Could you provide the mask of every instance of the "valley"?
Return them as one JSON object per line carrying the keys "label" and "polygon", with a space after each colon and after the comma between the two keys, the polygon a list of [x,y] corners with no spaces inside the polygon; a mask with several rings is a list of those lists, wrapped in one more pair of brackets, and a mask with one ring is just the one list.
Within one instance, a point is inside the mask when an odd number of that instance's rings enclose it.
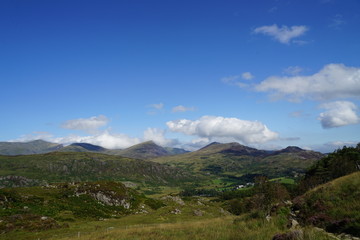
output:
{"label": "valley", "polygon": [[360,218],[358,214],[360,146],[340,149],[328,155],[291,146],[281,150],[269,151],[255,149],[235,143],[213,143],[192,153],[177,149],[166,149],[150,141],[122,150],[109,150],[95,145],[79,143],[66,146],[59,146],[41,141],[21,145],[23,153],[32,154],[14,154],[14,149],[20,148],[12,146],[0,156],[0,239],[169,239],[217,239],[332,239],[347,235],[350,240],[360,236]]}

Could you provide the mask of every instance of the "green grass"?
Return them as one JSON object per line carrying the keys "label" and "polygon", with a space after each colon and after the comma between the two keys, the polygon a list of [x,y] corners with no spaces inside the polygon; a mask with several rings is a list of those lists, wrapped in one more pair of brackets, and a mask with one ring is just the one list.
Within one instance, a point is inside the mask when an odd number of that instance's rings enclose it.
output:
{"label": "green grass", "polygon": [[[61,224],[65,223],[69,224],[69,228],[63,228],[37,232],[31,232],[19,229],[1,235],[1,239],[15,239],[19,240],[32,239],[47,239],[52,236],[77,236],[77,232],[87,233],[91,233],[99,231],[104,232],[109,228],[118,228],[123,229],[130,228],[135,228],[138,226],[151,226],[159,224],[175,224],[183,222],[204,220],[216,218],[222,216],[226,216],[228,213],[220,209],[220,203],[212,202],[207,199],[201,198],[194,198],[184,199],[184,203],[175,201],[171,198],[150,201],[149,203],[146,198],[143,203],[148,205],[149,207],[145,207],[146,212],[141,213],[137,210],[138,214],[134,211],[129,216],[122,215],[115,218],[106,218],[102,221],[97,221],[92,218],[81,218],[77,215],[71,216],[75,219],[69,221],[65,219],[69,216],[65,212],[64,214],[64,219],[56,218]],[[180,209],[181,214],[175,214],[171,212],[175,209]],[[89,205],[89,201],[88,203],[80,203],[77,205]],[[196,212],[201,212],[201,215],[195,215]],[[97,212],[94,207],[93,214]],[[32,206],[28,207],[33,210]],[[150,208],[151,206],[155,209]]]}
{"label": "green grass", "polygon": [[148,161],[127,158],[119,156],[114,156],[97,153],[71,152],[51,152],[53,153],[18,156],[0,156],[0,176],[13,175],[26,177],[31,179],[44,180],[48,182],[94,181],[103,180],[132,181],[139,184],[145,183],[154,185],[173,186],[181,185],[186,182],[192,182],[195,178],[182,170],[152,162]]}
{"label": "green grass", "polygon": [[[66,240],[70,239],[89,240],[96,240],[100,239],[105,240],[153,240],[184,240],[193,239],[204,240],[208,239],[215,240],[232,240],[239,239],[250,240],[271,239],[275,234],[288,232],[277,225],[276,220],[269,222],[265,220],[251,219],[234,222],[235,217],[225,217],[221,218],[215,218],[192,221],[185,221],[174,223],[148,224],[127,225],[127,226],[117,224],[116,220],[104,226],[98,226],[98,228],[87,232],[76,231],[48,238],[52,240]],[[313,228],[306,228],[302,230],[304,234],[304,240],[328,240],[333,239],[326,234]]]}
{"label": "green grass", "polygon": [[360,171],[352,174],[336,179],[328,183],[319,186],[309,191],[302,196],[295,199],[295,207],[300,210],[300,216],[303,222],[307,224],[312,224],[324,228],[332,232],[345,232],[360,237]]}
{"label": "green grass", "polygon": [[294,182],[289,179],[294,178],[300,173],[301,175],[309,167],[321,157],[321,154],[309,151],[305,151],[297,153],[289,153],[285,152],[273,155],[267,155],[235,154],[226,152],[227,147],[231,147],[231,144],[219,144],[207,149],[203,149],[198,151],[172,156],[167,156],[151,159],[151,161],[157,162],[180,168],[186,171],[191,172],[203,178],[199,184],[205,187],[209,185],[209,181],[211,187],[218,187],[222,188],[234,184],[244,184],[248,182],[253,182],[247,176],[254,174],[260,174],[268,176],[270,178],[277,178],[286,176],[287,180],[281,180],[285,183],[293,184]]}
{"label": "green grass", "polygon": [[278,183],[287,184],[291,184],[291,185],[295,184],[295,180],[291,178],[283,177],[279,177],[281,178],[276,178],[269,180],[271,181],[280,182]]}

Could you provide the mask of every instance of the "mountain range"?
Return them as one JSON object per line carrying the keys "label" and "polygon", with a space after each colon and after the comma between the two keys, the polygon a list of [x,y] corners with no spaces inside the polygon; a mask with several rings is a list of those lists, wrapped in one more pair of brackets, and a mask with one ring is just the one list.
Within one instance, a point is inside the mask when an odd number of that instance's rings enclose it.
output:
{"label": "mountain range", "polygon": [[0,142],[0,155],[23,155],[32,154],[45,153],[55,151],[57,151],[63,148],[64,146],[60,144],[52,143],[41,140],[33,140],[35,141],[23,142]]}
{"label": "mountain range", "polygon": [[311,165],[323,157],[324,155],[318,152],[307,150],[292,146],[276,151],[270,151],[260,150],[242,145],[236,142],[223,144],[214,142],[196,151],[183,154],[156,158],[150,160],[153,161],[184,169],[190,172],[199,173],[205,175],[211,175],[228,178],[237,178],[238,181],[244,178],[249,179],[245,176],[265,175],[271,178],[282,177],[286,176],[291,177],[295,177],[304,172]]}
{"label": "mountain range", "polygon": [[183,182],[195,180],[190,174],[178,168],[173,167],[149,161],[142,160],[91,152],[51,152],[44,154],[21,155],[15,156],[0,156],[0,176],[9,181],[11,180],[6,176],[19,176],[27,178],[30,182],[39,181],[51,182],[86,181],[110,180],[119,181],[130,181],[134,182],[161,185],[179,185]]}
{"label": "mountain range", "polygon": [[183,149],[178,148],[162,147],[156,144],[152,141],[149,141],[138,144],[125,149],[107,149],[100,146],[95,145],[87,143],[74,143],[67,146],[60,144],[52,143],[41,140],[35,140],[28,142],[0,142],[0,155],[23,155],[34,154],[47,153],[56,151],[65,152],[94,152],[107,154],[112,155],[116,155],[133,158],[140,159],[146,159],[164,156],[186,153],[187,151]]}
{"label": "mountain range", "polygon": [[26,143],[0,143],[0,169],[0,177],[15,175],[37,180],[46,180],[51,182],[76,180],[77,181],[104,180],[128,180],[138,182],[144,181],[156,184],[169,184],[173,182],[184,182],[197,177],[196,183],[203,185],[216,179],[229,185],[250,182],[258,175],[265,175],[271,178],[286,177],[295,178],[305,172],[307,168],[324,156],[320,153],[291,146],[281,150],[273,151],[260,150],[242,145],[236,142],[223,144],[214,142],[194,152],[188,152],[182,149],[161,147],[152,141],[141,143],[125,149],[117,149],[113,150],[86,143],[74,143],[67,146],[37,140]]}

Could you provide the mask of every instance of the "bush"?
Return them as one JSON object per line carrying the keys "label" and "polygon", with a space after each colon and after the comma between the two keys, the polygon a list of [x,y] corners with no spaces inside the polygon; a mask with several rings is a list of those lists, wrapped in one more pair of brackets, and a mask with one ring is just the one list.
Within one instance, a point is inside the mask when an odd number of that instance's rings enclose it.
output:
{"label": "bush", "polygon": [[156,210],[162,207],[166,206],[162,201],[154,199],[149,198],[147,199],[146,199],[144,203],[154,210]]}

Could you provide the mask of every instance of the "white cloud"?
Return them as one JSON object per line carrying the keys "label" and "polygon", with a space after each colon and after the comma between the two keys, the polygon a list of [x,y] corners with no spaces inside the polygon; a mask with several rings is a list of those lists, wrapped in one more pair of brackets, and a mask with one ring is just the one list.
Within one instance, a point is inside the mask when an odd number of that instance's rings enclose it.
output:
{"label": "white cloud", "polygon": [[182,105],[177,105],[179,106],[176,106],[172,108],[172,112],[184,112],[189,111],[193,111],[196,109],[193,107],[186,107]]}
{"label": "white cloud", "polygon": [[328,64],[322,68],[319,72],[309,76],[301,76],[283,77],[273,76],[266,79],[259,84],[255,86],[255,90],[263,92],[271,92],[273,97],[288,97],[289,100],[294,101],[298,101],[304,98],[308,98],[318,100],[323,100],[339,98],[352,97],[358,98],[360,95],[360,68],[348,67],[342,64]]}
{"label": "white cloud", "polygon": [[125,134],[112,133],[106,130],[97,134],[85,136],[81,136],[73,134],[63,137],[54,137],[51,133],[41,134],[35,133],[21,136],[21,137],[17,139],[11,140],[11,142],[24,142],[41,139],[47,141],[60,144],[68,145],[74,143],[88,143],[101,146],[106,148],[113,149],[119,149],[126,148],[139,143],[143,140],[142,139],[136,138],[131,137]]}
{"label": "white cloud", "polygon": [[284,73],[291,75],[297,75],[303,71],[304,70],[300,67],[298,66],[291,66],[289,67],[285,69],[284,68]]}
{"label": "white cloud", "polygon": [[178,142],[178,141],[174,139],[169,139],[165,137],[165,130],[156,128],[146,128],[148,129],[144,131],[144,141],[148,141],[151,140],[155,142],[157,144],[163,146],[173,146],[179,143]]}
{"label": "white cloud", "polygon": [[133,138],[126,135],[127,134],[122,134],[110,133],[110,132],[106,130],[99,134],[87,136],[69,135],[69,136],[50,139],[50,141],[58,143],[66,144],[77,143],[88,143],[101,146],[110,149],[119,149],[126,148],[139,143],[141,142],[141,140],[137,138]]}
{"label": "white cloud", "polygon": [[249,72],[243,72],[245,73],[241,73],[243,74],[241,75],[243,79],[248,80],[250,80],[254,78],[254,76]]}
{"label": "white cloud", "polygon": [[151,104],[150,107],[154,108],[158,110],[159,110],[163,109],[164,105],[163,103],[159,103],[157,104]]}
{"label": "white cloud", "polygon": [[227,84],[231,85],[235,85],[242,88],[248,87],[250,85],[247,83],[241,82],[240,79],[247,80],[251,80],[255,77],[249,72],[245,72],[240,75],[234,75],[222,78],[221,81]]}
{"label": "white cloud", "polygon": [[89,118],[83,119],[84,118],[69,120],[67,121],[62,124],[61,127],[66,129],[77,130],[86,131],[84,132],[92,133],[96,132],[96,130],[103,126],[107,125],[108,121],[109,121],[107,117],[102,115],[98,115],[100,116],[94,116]]}
{"label": "white cloud", "polygon": [[20,138],[16,139],[9,140],[9,142],[26,142],[36,140],[41,140],[50,139],[54,136],[52,134],[48,132],[42,132],[44,131],[37,132],[37,131],[30,134],[26,134],[21,136]]}
{"label": "white cloud", "polygon": [[308,31],[308,27],[302,25],[300,26],[290,26],[292,27],[285,26],[279,27],[275,24],[267,26],[263,26],[256,28],[253,32],[257,34],[262,33],[260,34],[268,35],[279,41],[281,43],[285,44],[289,44],[292,39],[298,37],[302,35],[307,31]]}
{"label": "white cloud", "polygon": [[273,140],[278,138],[278,134],[275,132],[269,130],[265,125],[260,122],[256,121],[248,121],[235,118],[228,118],[213,116],[204,116],[199,119],[194,121],[185,119],[170,121],[166,123],[170,130],[174,132],[178,132],[183,133],[187,135],[197,136],[203,139],[217,140],[216,139],[239,141],[244,144],[248,144],[263,143],[268,141]]}
{"label": "white cloud", "polygon": [[360,117],[357,115],[356,110],[357,108],[355,104],[351,102],[347,101],[337,101],[333,102],[327,103],[320,105],[321,108],[328,110],[327,111],[320,114],[318,119],[320,120],[323,128],[331,128],[344,126],[354,124],[356,124],[360,122]]}

